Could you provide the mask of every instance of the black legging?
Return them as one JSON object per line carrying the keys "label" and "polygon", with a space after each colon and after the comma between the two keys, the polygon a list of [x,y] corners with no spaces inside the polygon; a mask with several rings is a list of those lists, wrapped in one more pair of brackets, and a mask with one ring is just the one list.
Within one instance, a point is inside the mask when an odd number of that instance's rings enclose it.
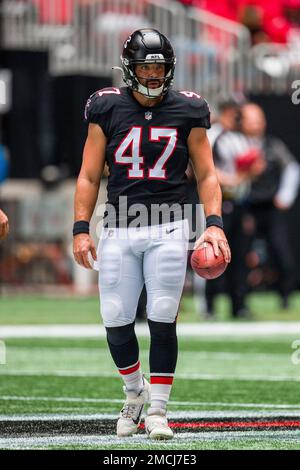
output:
{"label": "black legging", "polygon": [[255,235],[266,240],[269,253],[275,265],[278,269],[279,277],[279,281],[278,286],[281,296],[286,299],[294,287],[295,271],[295,266],[289,240],[287,226],[286,213],[274,207],[272,203],[267,204],[253,205],[249,205],[249,211],[255,221],[256,228]]}

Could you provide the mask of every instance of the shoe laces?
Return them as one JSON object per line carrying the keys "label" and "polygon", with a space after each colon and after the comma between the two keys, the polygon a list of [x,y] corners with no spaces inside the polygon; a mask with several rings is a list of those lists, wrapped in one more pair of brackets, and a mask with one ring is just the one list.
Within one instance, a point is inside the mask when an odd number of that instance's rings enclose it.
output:
{"label": "shoe laces", "polygon": [[123,418],[135,418],[138,413],[140,406],[136,405],[137,404],[125,403],[123,409],[121,410],[121,414]]}

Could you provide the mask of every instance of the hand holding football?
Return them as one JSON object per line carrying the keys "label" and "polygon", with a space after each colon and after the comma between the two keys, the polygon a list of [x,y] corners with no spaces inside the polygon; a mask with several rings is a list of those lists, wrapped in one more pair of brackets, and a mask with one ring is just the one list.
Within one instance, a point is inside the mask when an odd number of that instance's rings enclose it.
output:
{"label": "hand holding football", "polygon": [[210,279],[214,279],[220,276],[226,269],[228,264],[225,260],[223,255],[221,251],[219,251],[219,256],[215,256],[212,244],[205,241],[199,248],[194,251],[191,257],[191,265],[193,269],[199,276],[209,280]]}

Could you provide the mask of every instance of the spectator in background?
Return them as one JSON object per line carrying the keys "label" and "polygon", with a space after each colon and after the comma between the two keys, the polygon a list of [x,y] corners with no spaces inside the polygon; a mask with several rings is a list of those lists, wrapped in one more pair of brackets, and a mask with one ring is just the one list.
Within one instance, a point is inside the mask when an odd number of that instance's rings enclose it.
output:
{"label": "spectator in background", "polygon": [[229,99],[224,101],[219,104],[219,114],[217,120],[212,124],[211,129],[209,129],[207,133],[211,146],[213,146],[218,136],[222,133],[226,131],[232,131],[237,130],[238,123],[240,118],[240,107],[238,103],[233,99]]}
{"label": "spectator in background", "polygon": [[[241,122],[243,132],[250,148],[257,151],[257,157],[250,170],[253,174],[248,199],[248,208],[253,220],[255,230],[254,234],[258,235],[266,240],[271,255],[279,271],[279,291],[281,295],[283,308],[288,307],[288,297],[293,288],[294,268],[293,255],[291,251],[288,236],[286,216],[286,211],[291,207],[297,195],[299,184],[299,166],[294,157],[284,143],[279,139],[266,134],[266,120],[263,110],[255,104],[250,103],[242,107]],[[264,170],[256,172],[255,165]]]}
{"label": "spectator in background", "polygon": [[0,211],[0,241],[5,239],[7,236],[9,232],[9,223],[8,218],[5,213],[1,210]]}
{"label": "spectator in background", "polygon": [[[226,233],[233,252],[232,261],[225,274],[226,288],[231,300],[233,317],[249,317],[250,313],[246,306],[245,299],[247,291],[247,273],[245,259],[252,240],[255,234],[262,234],[266,240],[280,274],[279,287],[283,306],[287,306],[288,296],[293,286],[293,259],[290,249],[284,211],[290,207],[296,197],[299,184],[299,166],[283,142],[276,138],[266,135],[266,120],[262,109],[254,103],[249,103],[241,106],[241,115],[240,132],[224,132],[217,139],[214,146],[214,158],[223,193],[223,219]],[[213,313],[215,295],[218,291],[218,280],[207,281],[206,295],[208,312]],[[246,220],[252,216],[252,233]]]}
{"label": "spectator in background", "polygon": [[278,43],[300,44],[300,0],[283,0],[280,3],[280,9],[277,15],[271,14],[266,10],[264,17],[264,27],[265,31],[273,42]]}
{"label": "spectator in background", "polygon": [[181,0],[181,3],[187,6],[197,7],[222,17],[223,18],[242,23],[248,28],[251,35],[253,45],[266,42],[297,44],[300,42],[300,0],[278,0],[271,2],[268,0],[225,0],[218,2],[211,0]]}
{"label": "spectator in background", "polygon": [[[240,106],[236,100],[231,98],[221,102],[218,107],[219,112],[218,117],[207,132],[207,135],[212,148],[218,137],[225,132],[237,130],[240,117]],[[196,310],[203,314],[206,319],[212,318],[213,308],[213,299],[220,289],[220,279],[208,283],[192,271],[192,277],[194,300]],[[197,184],[192,167],[189,165],[187,172],[187,176],[189,180],[189,202],[195,206],[200,203],[197,191]],[[195,228],[195,222],[193,222],[193,231]]]}
{"label": "spectator in background", "polygon": [[245,259],[249,243],[249,237],[244,233],[243,226],[243,217],[245,213],[245,203],[249,188],[250,177],[247,172],[241,171],[236,165],[236,160],[238,156],[247,152],[248,148],[248,144],[244,136],[237,129],[239,125],[239,119],[231,121],[234,126],[229,130],[221,132],[214,142],[213,151],[217,173],[222,190],[223,200],[222,209],[224,229],[232,247],[232,261],[222,278],[207,281],[205,292],[207,308],[206,316],[209,318],[214,315],[214,304],[216,295],[220,292],[222,281],[225,281],[225,288],[231,299],[231,313],[233,318],[246,318],[250,315],[245,303],[245,297],[247,289],[246,280],[246,272]]}
{"label": "spectator in background", "polygon": [[248,28],[251,36],[251,42],[253,46],[262,43],[268,42],[269,38],[268,34],[264,30],[264,23],[263,25],[264,12],[261,7],[256,6],[258,5],[253,5],[245,5],[241,6],[239,10],[238,19],[244,26]]}

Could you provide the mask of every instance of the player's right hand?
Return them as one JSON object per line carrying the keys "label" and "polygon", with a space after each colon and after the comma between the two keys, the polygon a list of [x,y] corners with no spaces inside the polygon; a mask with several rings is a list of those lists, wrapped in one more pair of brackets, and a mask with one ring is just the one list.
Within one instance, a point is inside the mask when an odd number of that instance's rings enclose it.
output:
{"label": "player's right hand", "polygon": [[0,210],[0,240],[1,240],[5,239],[9,232],[9,225],[8,218],[4,212]]}
{"label": "player's right hand", "polygon": [[97,256],[95,246],[92,239],[89,234],[81,233],[74,236],[73,243],[73,251],[74,257],[77,263],[82,266],[88,269],[93,269],[89,261],[88,257],[88,253],[91,253],[92,257],[96,262]]}

